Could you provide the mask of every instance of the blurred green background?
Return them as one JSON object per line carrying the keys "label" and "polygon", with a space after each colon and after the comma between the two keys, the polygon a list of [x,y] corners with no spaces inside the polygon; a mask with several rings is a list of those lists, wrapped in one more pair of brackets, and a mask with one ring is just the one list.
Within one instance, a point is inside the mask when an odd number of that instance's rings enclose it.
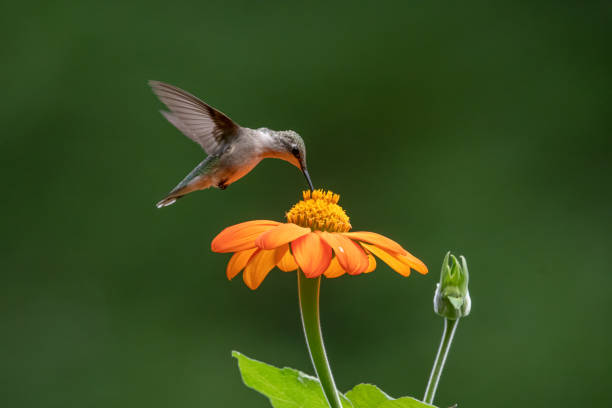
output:
{"label": "blurred green background", "polygon": [[390,394],[422,396],[443,325],[432,309],[432,296],[444,253],[449,249],[467,256],[471,273],[472,315],[460,325],[436,401],[442,408],[456,402],[465,407],[568,406],[611,406],[610,246],[612,94],[611,2],[373,2],[363,6],[350,1],[294,3],[279,1],[117,2],[4,2],[0,11],[2,97],[0,151],[3,188],[0,305],[0,393],[3,407],[268,407],[268,401],[242,385],[231,350],[277,365],[312,371],[300,326],[294,274],[273,272],[256,292],[249,291],[239,278],[228,283],[223,272],[229,256],[210,253],[210,241],[223,227],[254,218],[280,220],[306,186],[302,174],[282,161],[267,160],[228,190],[198,192],[161,211],[153,205],[205,156],[202,151],[165,121],[158,111],[161,107],[145,82],[152,78],[187,89],[245,126],[297,130],[308,145],[309,168],[315,184],[339,192],[355,229],[376,231],[391,236],[428,264],[432,273],[403,278],[382,264],[374,274],[323,281],[322,316],[328,351],[339,388],[344,391],[363,381],[377,384]]}

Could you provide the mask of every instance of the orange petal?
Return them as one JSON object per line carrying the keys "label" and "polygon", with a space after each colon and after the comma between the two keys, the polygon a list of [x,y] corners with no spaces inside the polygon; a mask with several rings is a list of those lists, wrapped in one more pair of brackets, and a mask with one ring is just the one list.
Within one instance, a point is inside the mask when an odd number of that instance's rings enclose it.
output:
{"label": "orange petal", "polygon": [[410,266],[404,263],[397,258],[397,254],[394,254],[387,252],[381,248],[376,247],[376,246],[364,243],[361,243],[364,247],[379,258],[397,272],[402,275],[406,277],[410,275]]}
{"label": "orange petal", "polygon": [[362,248],[357,244],[341,234],[336,233],[320,232],[320,237],[330,246],[331,246],[341,267],[348,273],[352,275],[363,273],[369,267],[368,257]]}
{"label": "orange petal", "polygon": [[286,244],[276,248],[275,257],[276,266],[280,269],[285,272],[289,272],[298,269],[298,266],[293,256],[289,250],[289,246],[290,245]]}
{"label": "orange petal", "polygon": [[311,232],[310,228],[304,228],[292,223],[285,223],[277,226],[260,235],[256,240],[255,245],[260,248],[265,249],[273,249],[292,241]]}
{"label": "orange petal", "polygon": [[320,276],[328,267],[331,261],[332,253],[331,247],[320,238],[318,234],[312,232],[291,242],[291,248],[294,256],[297,263],[304,273],[306,277],[311,278]]}
{"label": "orange petal", "polygon": [[243,280],[248,287],[253,290],[257,289],[258,287],[270,271],[276,264],[275,259],[275,250],[265,250],[257,249],[250,259],[243,273]]}
{"label": "orange petal", "polygon": [[213,252],[237,252],[255,247],[255,239],[262,233],[280,224],[279,222],[264,220],[257,220],[240,223],[226,228],[217,235],[213,240],[211,244],[211,248]]}
{"label": "orange petal", "polygon": [[426,265],[421,261],[420,260],[409,253],[406,254],[408,255],[400,255],[396,257],[402,262],[408,265],[413,269],[422,274],[426,274],[428,273],[428,269]]}
{"label": "orange petal", "polygon": [[373,272],[376,268],[377,265],[375,257],[366,249],[364,247],[364,250],[366,253],[368,257],[368,263],[369,261],[368,267],[364,273],[368,273]]}
{"label": "orange petal", "polygon": [[369,263],[368,268],[363,272],[365,273],[369,273],[375,270],[376,268],[376,261],[373,255],[369,253],[368,254],[368,259]]}
{"label": "orange petal", "polygon": [[234,278],[246,265],[250,258],[257,249],[257,248],[250,249],[238,252],[233,255],[228,264],[226,270],[227,278],[230,280]]}
{"label": "orange petal", "polygon": [[362,231],[357,232],[349,232],[343,233],[343,235],[352,239],[368,243],[373,244],[389,252],[402,254],[403,255],[407,254],[407,251],[401,247],[398,243],[386,237],[376,233],[372,232]]}
{"label": "orange petal", "polygon": [[324,275],[328,278],[334,278],[338,277],[342,275],[347,272],[340,266],[337,257],[333,257],[328,268],[327,269],[324,273]]}

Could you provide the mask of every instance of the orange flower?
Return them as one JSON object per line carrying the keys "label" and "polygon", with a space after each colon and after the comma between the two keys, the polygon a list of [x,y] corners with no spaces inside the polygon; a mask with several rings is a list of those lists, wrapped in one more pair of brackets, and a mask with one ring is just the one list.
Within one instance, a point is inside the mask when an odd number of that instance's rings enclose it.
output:
{"label": "orange flower", "polygon": [[232,279],[242,270],[244,281],[249,288],[256,289],[275,266],[285,272],[301,269],[307,278],[313,278],[323,275],[331,279],[345,274],[356,275],[373,271],[376,267],[375,255],[397,272],[407,277],[412,269],[425,275],[428,271],[424,263],[409,253],[393,240],[373,232],[349,232],[351,225],[348,217],[342,208],[338,205],[339,195],[321,190],[303,191],[303,200],[296,204],[286,215],[287,223],[263,220],[249,221],[226,228],[214,238],[211,245],[212,251],[222,253],[234,253],[227,266],[227,278]]}

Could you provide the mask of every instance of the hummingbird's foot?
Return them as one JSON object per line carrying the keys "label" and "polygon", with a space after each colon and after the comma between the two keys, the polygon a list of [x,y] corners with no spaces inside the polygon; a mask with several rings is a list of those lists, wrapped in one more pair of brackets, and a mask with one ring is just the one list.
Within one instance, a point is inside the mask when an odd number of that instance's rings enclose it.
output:
{"label": "hummingbird's foot", "polygon": [[228,186],[229,185],[225,184],[227,180],[222,180],[224,181],[219,182],[217,185],[218,188],[222,190],[225,190]]}

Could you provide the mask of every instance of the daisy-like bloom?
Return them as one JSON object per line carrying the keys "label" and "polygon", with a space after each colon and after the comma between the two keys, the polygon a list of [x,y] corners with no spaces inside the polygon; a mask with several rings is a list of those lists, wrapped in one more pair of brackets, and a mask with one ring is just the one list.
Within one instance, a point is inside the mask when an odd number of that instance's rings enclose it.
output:
{"label": "daisy-like bloom", "polygon": [[226,228],[213,239],[211,247],[214,252],[225,253],[234,253],[227,266],[227,276],[230,280],[243,270],[243,280],[249,288],[256,289],[275,266],[286,272],[301,269],[307,278],[315,278],[323,275],[329,278],[335,278],[344,274],[355,275],[372,272],[376,267],[375,255],[399,274],[408,277],[412,268],[423,275],[429,272],[424,263],[409,253],[396,242],[379,234],[372,232],[350,232],[351,225],[345,212],[338,204],[340,196],[328,190],[303,191],[303,199],[292,207],[286,214],[287,223],[264,220],[248,221]]}

